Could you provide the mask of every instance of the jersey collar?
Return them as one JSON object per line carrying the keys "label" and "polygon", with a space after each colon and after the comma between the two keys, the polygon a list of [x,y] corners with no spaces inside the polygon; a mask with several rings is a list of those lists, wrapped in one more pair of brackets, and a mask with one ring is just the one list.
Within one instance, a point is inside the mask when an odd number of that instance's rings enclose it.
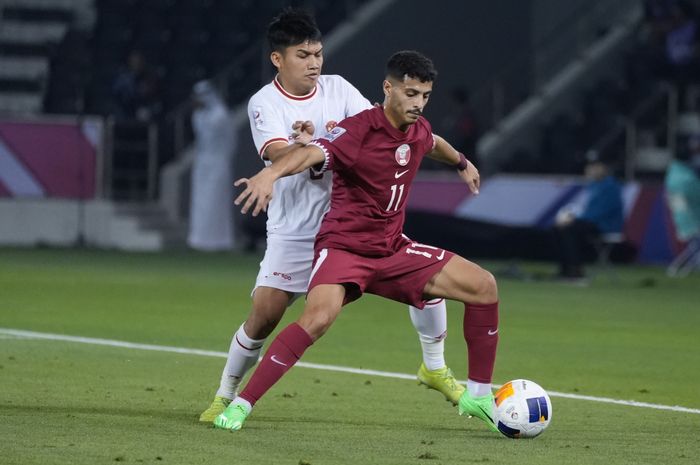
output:
{"label": "jersey collar", "polygon": [[276,75],[273,80],[273,84],[282,95],[287,98],[293,100],[298,101],[302,101],[307,100],[311,98],[315,95],[317,91],[318,85],[315,86],[310,92],[306,94],[301,96],[297,96],[290,93],[285,90],[279,82]]}
{"label": "jersey collar", "polygon": [[398,140],[403,140],[409,137],[410,133],[411,134],[416,123],[412,124],[406,132],[394,127],[387,118],[383,108],[380,106],[373,109],[375,113],[376,123],[378,127],[382,127],[391,135]]}

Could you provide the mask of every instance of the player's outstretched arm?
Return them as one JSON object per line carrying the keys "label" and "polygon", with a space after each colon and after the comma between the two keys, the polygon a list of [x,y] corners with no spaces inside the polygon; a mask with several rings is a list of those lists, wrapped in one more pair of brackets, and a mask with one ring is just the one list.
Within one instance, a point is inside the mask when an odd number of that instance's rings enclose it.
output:
{"label": "player's outstretched arm", "polygon": [[282,142],[277,142],[269,145],[265,152],[264,157],[274,163],[276,159],[285,155],[298,147],[307,145],[313,138],[315,127],[311,121],[295,121],[291,128],[291,139],[293,143],[289,144]]}
{"label": "player's outstretched arm", "polygon": [[325,155],[320,147],[313,145],[299,146],[279,157],[270,165],[251,178],[240,178],[233,185],[237,187],[245,183],[246,188],[234,201],[235,206],[244,203],[240,211],[245,214],[253,207],[252,215],[257,216],[261,211],[265,211],[272,197],[274,181],[282,177],[299,173],[313,166],[325,162]]}
{"label": "player's outstretched arm", "polygon": [[455,167],[458,171],[459,175],[468,186],[470,190],[473,194],[478,194],[480,185],[480,176],[477,169],[463,154],[459,152],[444,139],[438,135],[433,135],[435,140],[435,146],[432,152],[426,155],[431,158]]}

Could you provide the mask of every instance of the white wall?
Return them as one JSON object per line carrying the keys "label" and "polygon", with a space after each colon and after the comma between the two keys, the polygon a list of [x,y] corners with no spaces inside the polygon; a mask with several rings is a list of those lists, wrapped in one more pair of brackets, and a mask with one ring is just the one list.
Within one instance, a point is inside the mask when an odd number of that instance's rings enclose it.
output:
{"label": "white wall", "polygon": [[39,245],[64,246],[72,246],[77,244],[81,229],[85,245],[105,248],[114,248],[124,250],[161,250],[163,240],[157,232],[141,230],[136,219],[126,216],[118,216],[112,203],[104,201],[87,201],[81,206],[77,201],[57,199],[0,199],[0,246],[35,246]]}

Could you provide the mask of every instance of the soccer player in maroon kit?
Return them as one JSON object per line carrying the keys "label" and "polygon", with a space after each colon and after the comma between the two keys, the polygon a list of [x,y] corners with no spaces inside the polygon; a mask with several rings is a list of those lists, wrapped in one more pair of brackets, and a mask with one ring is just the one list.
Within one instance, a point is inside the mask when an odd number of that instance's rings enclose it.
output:
{"label": "soccer player in maroon kit", "polygon": [[235,185],[248,185],[235,201],[244,214],[253,207],[253,216],[265,209],[272,195],[273,182],[278,178],[313,168],[320,171],[333,170],[333,185],[330,210],[325,216],[315,242],[315,260],[304,310],[299,319],[285,328],[272,343],[243,391],[214,422],[216,427],[232,430],[240,429],[257,401],[297,362],[308,347],[328,330],[344,306],[367,292],[422,308],[425,301],[434,298],[445,298],[464,302],[464,335],[468,349],[468,388],[459,400],[459,413],[480,418],[496,431],[493,419],[494,400],[491,387],[498,337],[498,292],[494,276],[479,266],[449,251],[411,241],[402,232],[410,187],[424,155],[452,165],[474,194],[478,194],[479,173],[471,163],[442,138],[433,134],[429,123],[421,114],[429,99],[437,73],[430,59],[415,51],[401,51],[389,58],[383,87],[385,98],[383,106],[367,110],[344,120],[324,136],[288,153],[250,179],[240,179]]}

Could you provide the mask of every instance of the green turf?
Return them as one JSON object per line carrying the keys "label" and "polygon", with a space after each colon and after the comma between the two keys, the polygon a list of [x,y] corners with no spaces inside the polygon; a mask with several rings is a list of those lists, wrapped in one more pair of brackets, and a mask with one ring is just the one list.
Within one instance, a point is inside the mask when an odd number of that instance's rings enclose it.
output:
{"label": "green turf", "polygon": [[[440,396],[409,381],[297,368],[289,373],[258,405],[243,431],[232,433],[210,429],[195,420],[213,396],[224,359],[60,342],[0,337],[0,464],[170,463],[175,464],[328,464],[518,463],[523,464],[696,464],[700,415],[553,397],[553,423],[543,436],[531,441],[513,441],[490,434],[477,420],[461,418]],[[667,279],[660,268],[622,268],[619,283],[599,275],[587,289],[553,283],[500,280],[501,334],[496,382],[521,377],[534,379],[548,390],[700,408],[699,381],[700,276],[695,275],[683,280]],[[260,257],[220,254],[124,254],[114,252],[0,249],[0,327],[224,351],[233,331],[248,312],[249,292]],[[331,331],[305,354],[304,361],[412,373],[420,362],[418,343],[403,306],[369,296],[347,307]],[[461,332],[461,308],[451,304],[446,357],[460,379],[466,378],[465,352]],[[285,321],[291,321],[300,313],[301,301],[291,309]]]}

